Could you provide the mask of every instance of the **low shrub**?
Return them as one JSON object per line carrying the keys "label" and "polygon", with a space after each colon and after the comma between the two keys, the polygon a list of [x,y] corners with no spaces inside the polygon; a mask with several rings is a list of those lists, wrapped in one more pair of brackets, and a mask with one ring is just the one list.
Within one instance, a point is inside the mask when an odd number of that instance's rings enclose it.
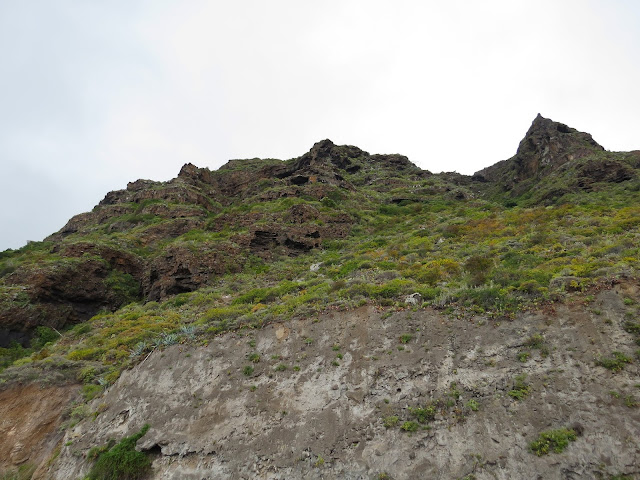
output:
{"label": "low shrub", "polygon": [[608,369],[614,372],[618,372],[624,369],[625,364],[632,363],[632,359],[626,355],[620,352],[614,351],[611,357],[600,357],[597,361],[596,359],[596,364],[603,367]]}
{"label": "low shrub", "polygon": [[575,430],[564,428],[553,430],[540,433],[537,439],[530,444],[530,450],[538,456],[546,455],[552,451],[556,453],[560,453],[566,449],[570,441],[575,441],[577,437]]}
{"label": "low shrub", "polygon": [[123,438],[118,444],[101,451],[94,452],[94,456],[97,456],[96,461],[86,478],[89,480],[137,480],[142,478],[149,472],[151,465],[151,461],[145,453],[136,451],[135,448],[137,441],[145,435],[150,427],[146,423],[139,432],[131,436]]}

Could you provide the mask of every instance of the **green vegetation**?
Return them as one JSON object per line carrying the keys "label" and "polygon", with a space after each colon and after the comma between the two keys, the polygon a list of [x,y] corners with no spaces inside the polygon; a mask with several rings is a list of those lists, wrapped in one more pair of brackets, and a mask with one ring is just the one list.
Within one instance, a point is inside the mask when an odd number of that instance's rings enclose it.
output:
{"label": "green vegetation", "polygon": [[261,358],[260,359],[260,355],[256,353],[251,353],[250,355],[249,353],[248,360],[251,362],[255,364],[255,363],[259,363]]}
{"label": "green vegetation", "polygon": [[625,364],[632,363],[632,359],[626,355],[620,352],[614,351],[611,357],[601,357],[596,360],[596,364],[603,367],[608,369],[614,372],[618,372],[624,369]]}
{"label": "green vegetation", "polygon": [[[574,181],[585,164],[606,159],[636,168],[629,155],[596,151],[561,171],[538,180],[536,188],[508,192],[452,174],[429,175],[410,165],[400,168],[389,161],[335,147],[355,168],[340,171],[340,175],[352,188],[339,188],[323,182],[291,186],[291,178],[263,177],[260,169],[268,165],[292,166],[296,161],[235,161],[214,172],[203,170],[212,182],[149,183],[152,198],[133,200],[115,197],[113,205],[100,205],[77,222],[77,230],[48,242],[34,242],[18,250],[0,251],[0,311],[45,317],[24,286],[7,282],[8,277],[67,272],[70,278],[81,263],[90,260],[102,269],[101,282],[122,306],[115,311],[105,310],[82,324],[56,333],[35,331],[34,342],[0,348],[0,370],[17,363],[36,363],[49,356],[64,357],[82,368],[84,362],[98,362],[104,367],[92,382],[113,382],[122,370],[144,359],[151,352],[177,343],[194,342],[204,343],[223,332],[248,330],[297,318],[317,318],[329,309],[346,310],[369,304],[387,308],[385,318],[405,306],[404,295],[421,294],[422,303],[411,308],[435,307],[457,317],[481,315],[495,319],[512,317],[519,311],[538,308],[566,297],[588,295],[588,289],[607,279],[640,269],[640,183],[636,180],[597,183],[596,188],[582,189]],[[139,278],[118,269],[113,252],[155,265],[180,254],[184,260],[185,275],[192,280],[144,303]],[[214,195],[214,185],[223,185],[231,174],[247,175],[247,188],[236,195]],[[541,333],[526,339],[518,358],[526,362],[537,350],[543,357],[550,353]],[[252,246],[254,227],[269,231],[276,224],[288,231],[288,244],[276,231],[264,249]],[[640,342],[640,327],[631,317],[623,327]],[[605,357],[598,362],[615,371],[627,362],[615,357],[613,365]],[[400,337],[400,346],[411,342],[414,337],[408,332]],[[623,301],[628,308],[637,308],[632,298]],[[250,363],[258,363],[259,355],[247,357]],[[312,264],[321,264],[320,271],[309,270]],[[184,230],[176,227],[180,221],[190,226]],[[311,346],[313,338],[303,340]]]}
{"label": "green vegetation", "polygon": [[16,469],[11,470],[4,472],[0,472],[0,480],[30,480],[32,477],[37,467],[29,463],[20,466]]}
{"label": "green vegetation", "polygon": [[515,377],[513,389],[508,392],[508,395],[512,398],[516,400],[521,400],[528,396],[530,392],[531,388],[526,382],[526,374],[522,374]]}
{"label": "green vegetation", "polygon": [[383,419],[383,425],[387,428],[392,428],[394,427],[398,424],[399,420],[399,416],[395,416],[391,415],[393,416],[388,416]]}
{"label": "green vegetation", "polygon": [[575,430],[564,428],[561,429],[553,430],[540,433],[537,439],[530,444],[530,450],[538,456],[542,456],[551,452],[560,453],[566,449],[570,441],[575,441],[577,437]]}
{"label": "green vegetation", "polygon": [[416,407],[409,409],[410,413],[421,423],[426,423],[434,420],[437,412],[436,405],[428,405],[424,408]]}
{"label": "green vegetation", "polygon": [[135,446],[138,440],[147,433],[150,425],[145,425],[139,432],[131,436],[123,438],[118,444],[92,449],[88,454],[88,458],[95,458],[95,463],[87,476],[87,480],[135,480],[143,478],[150,469],[151,465],[151,461],[146,454],[135,450]]}
{"label": "green vegetation", "polygon": [[467,402],[466,406],[475,412],[479,410],[479,405],[477,401],[473,399],[471,399]]}
{"label": "green vegetation", "polygon": [[407,421],[402,424],[400,428],[404,431],[409,432],[414,432],[418,430],[420,426],[417,422],[413,421]]}

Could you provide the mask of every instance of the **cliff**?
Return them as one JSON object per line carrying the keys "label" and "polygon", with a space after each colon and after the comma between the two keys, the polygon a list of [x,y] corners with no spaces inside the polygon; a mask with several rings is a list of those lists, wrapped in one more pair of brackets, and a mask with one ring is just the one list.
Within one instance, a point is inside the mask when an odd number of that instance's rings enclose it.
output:
{"label": "cliff", "polygon": [[[640,475],[638,364],[640,360],[640,284],[637,277],[640,239],[640,152],[607,152],[589,135],[538,115],[513,157],[470,176],[424,171],[399,154],[378,155],[323,140],[297,159],[233,160],[215,171],[186,164],[171,182],[140,180],[107,195],[92,211],[77,216],[44,241],[0,253],[0,419],[0,469],[9,478],[59,479],[74,478],[388,478],[497,479],[528,478],[636,478]],[[123,456],[131,459],[131,471],[119,471]]]}

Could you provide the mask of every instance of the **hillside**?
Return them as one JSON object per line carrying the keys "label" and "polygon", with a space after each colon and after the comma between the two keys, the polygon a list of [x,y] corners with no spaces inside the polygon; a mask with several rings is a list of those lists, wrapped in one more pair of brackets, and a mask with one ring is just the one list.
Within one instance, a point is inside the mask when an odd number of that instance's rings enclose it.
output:
{"label": "hillside", "polygon": [[0,253],[0,422],[0,470],[13,478],[104,478],[91,468],[120,453],[112,444],[138,432],[139,470],[150,478],[505,478],[621,478],[640,478],[640,319],[640,263],[640,152],[607,152],[591,136],[538,115],[513,156],[471,176],[423,171],[400,154],[378,155],[323,139],[306,154],[290,160],[232,160],[215,172],[187,164],[171,182],[134,181],[125,190],[110,192],[92,211],[77,216],[44,241]]}

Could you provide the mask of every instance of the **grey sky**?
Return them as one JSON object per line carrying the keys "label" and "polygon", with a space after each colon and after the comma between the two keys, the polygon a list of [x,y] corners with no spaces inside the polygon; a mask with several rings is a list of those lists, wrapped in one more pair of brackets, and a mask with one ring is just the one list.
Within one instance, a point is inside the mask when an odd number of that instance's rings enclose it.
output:
{"label": "grey sky", "polygon": [[302,154],[321,138],[356,145],[373,153],[403,153],[421,167],[435,172],[454,170],[469,174],[514,154],[518,142],[537,113],[588,132],[608,150],[640,149],[640,5],[635,1],[555,0],[424,1],[332,0],[317,2],[266,0],[237,1],[38,1],[0,2],[0,213],[0,250],[19,247],[29,240],[39,240],[62,227],[70,216],[90,209],[108,192],[138,178],[171,179],[186,162],[215,169],[231,158],[269,157],[286,159]]}

